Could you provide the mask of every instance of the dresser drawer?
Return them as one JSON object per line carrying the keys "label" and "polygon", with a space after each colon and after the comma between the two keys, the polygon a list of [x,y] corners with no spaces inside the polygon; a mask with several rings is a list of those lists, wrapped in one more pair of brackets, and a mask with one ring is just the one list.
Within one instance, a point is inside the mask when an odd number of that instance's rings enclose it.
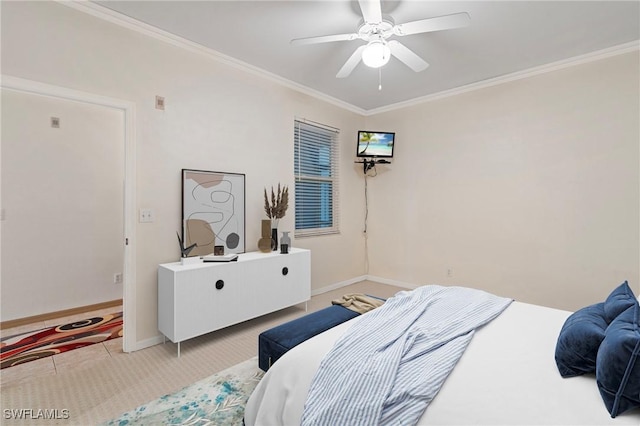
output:
{"label": "dresser drawer", "polygon": [[310,296],[310,254],[308,250],[292,248],[290,254],[282,255],[277,252],[263,253],[253,252],[240,254],[235,262],[218,262],[183,265],[179,263],[160,264],[158,272],[158,328],[160,332],[178,345],[178,357],[180,353],[180,342],[207,333],[309,300]]}
{"label": "dresser drawer", "polygon": [[[310,283],[309,252],[300,252],[300,253],[281,255],[269,258],[252,261],[250,265],[241,269],[241,280],[247,285],[247,291],[253,295],[255,305],[254,309],[265,313],[274,311],[296,303],[300,303],[310,298]],[[286,294],[286,299],[282,296]]]}
{"label": "dresser drawer", "polygon": [[175,313],[175,339],[179,341],[200,335],[210,331],[212,327],[221,328],[237,322],[240,317],[239,313],[234,308],[238,301],[238,293],[240,286],[236,264],[226,264],[213,267],[189,270],[179,274],[176,278],[174,291]]}

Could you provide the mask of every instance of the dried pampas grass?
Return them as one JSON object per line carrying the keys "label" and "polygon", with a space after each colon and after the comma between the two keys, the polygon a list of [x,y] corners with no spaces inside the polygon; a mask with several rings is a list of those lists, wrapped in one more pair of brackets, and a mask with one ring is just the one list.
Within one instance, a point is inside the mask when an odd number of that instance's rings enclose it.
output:
{"label": "dried pampas grass", "polygon": [[277,194],[272,186],[270,200],[266,188],[264,190],[264,194],[265,204],[264,208],[268,218],[273,219],[280,219],[285,216],[286,211],[288,207],[288,188],[285,184],[282,188],[278,183]]}

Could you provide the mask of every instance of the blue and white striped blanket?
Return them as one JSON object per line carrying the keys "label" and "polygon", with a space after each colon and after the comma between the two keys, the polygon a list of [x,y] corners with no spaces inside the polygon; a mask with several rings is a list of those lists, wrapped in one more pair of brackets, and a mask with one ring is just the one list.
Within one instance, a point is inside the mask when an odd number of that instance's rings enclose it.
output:
{"label": "blue and white striped blanket", "polygon": [[314,378],[306,400],[302,421],[302,425],[415,425],[437,393],[470,342],[475,329],[489,322],[506,309],[512,300],[469,288],[458,287],[424,286],[412,291],[399,292],[382,306],[360,317],[338,341],[322,362]]}

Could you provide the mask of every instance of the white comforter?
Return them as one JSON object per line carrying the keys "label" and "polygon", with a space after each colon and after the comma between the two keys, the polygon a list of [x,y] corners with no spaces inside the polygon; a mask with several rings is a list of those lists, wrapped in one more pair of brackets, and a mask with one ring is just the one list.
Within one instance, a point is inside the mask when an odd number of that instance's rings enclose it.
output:
{"label": "white comforter", "polygon": [[357,319],[322,361],[309,390],[301,423],[306,426],[363,425],[389,424],[414,425],[438,391],[472,339],[475,330],[498,316],[513,301],[475,289],[432,285],[420,287],[412,291],[400,291],[378,309]]}
{"label": "white comforter", "polygon": [[[467,425],[471,424],[494,425],[569,425],[640,424],[640,412],[635,410],[611,419],[601,399],[593,375],[562,379],[558,372],[554,360],[554,351],[559,330],[570,312],[515,302],[497,318],[477,332],[453,371],[419,421],[419,425]],[[245,412],[245,425],[286,426],[299,425],[309,387],[319,365],[334,343],[350,325],[348,321],[299,345],[287,353],[275,363],[261,381],[249,400]]]}

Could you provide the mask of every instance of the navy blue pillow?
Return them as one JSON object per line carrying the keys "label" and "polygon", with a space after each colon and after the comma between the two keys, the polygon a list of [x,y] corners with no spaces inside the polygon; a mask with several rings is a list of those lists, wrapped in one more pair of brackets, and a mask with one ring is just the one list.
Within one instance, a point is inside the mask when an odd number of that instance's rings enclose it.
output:
{"label": "navy blue pillow", "polygon": [[605,337],[605,332],[608,324],[605,319],[604,303],[598,303],[579,310],[570,315],[564,323],[557,341],[555,353],[555,358],[558,369],[562,377],[572,377],[589,373],[594,373],[596,369],[596,356],[601,343]]}
{"label": "navy blue pillow", "polygon": [[638,303],[636,298],[629,286],[627,281],[625,281],[613,291],[611,293],[607,298],[604,303],[605,318],[607,323],[611,323],[617,316],[633,305]]}
{"label": "navy blue pillow", "polygon": [[608,411],[612,418],[624,412],[640,406],[640,308],[636,299],[634,305],[623,312],[610,324],[605,333],[605,337],[601,344],[597,354],[596,371],[596,379],[599,390]]}

